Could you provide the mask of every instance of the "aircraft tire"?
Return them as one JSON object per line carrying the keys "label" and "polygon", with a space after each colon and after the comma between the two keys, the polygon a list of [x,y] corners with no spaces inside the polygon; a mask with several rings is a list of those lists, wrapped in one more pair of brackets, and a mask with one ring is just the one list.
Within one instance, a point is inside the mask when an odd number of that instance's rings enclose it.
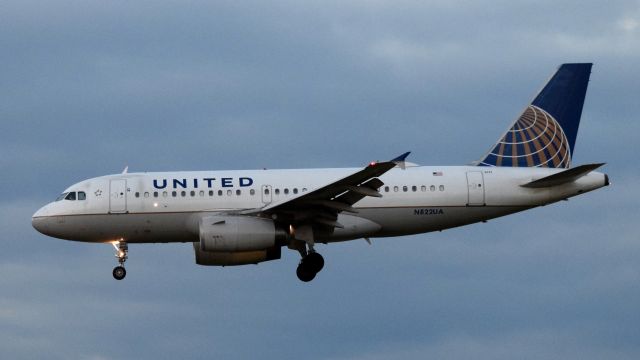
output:
{"label": "aircraft tire", "polygon": [[319,272],[323,269],[324,265],[324,259],[321,254],[314,252],[310,252],[303,260],[303,261],[310,271],[311,271],[317,274]]}
{"label": "aircraft tire", "polygon": [[304,263],[302,263],[297,267],[296,274],[299,280],[304,282],[308,282],[314,279],[316,275],[316,272],[311,271]]}
{"label": "aircraft tire", "polygon": [[126,271],[124,267],[122,266],[118,266],[114,268],[112,273],[115,280],[120,280],[124,279],[126,275]]}

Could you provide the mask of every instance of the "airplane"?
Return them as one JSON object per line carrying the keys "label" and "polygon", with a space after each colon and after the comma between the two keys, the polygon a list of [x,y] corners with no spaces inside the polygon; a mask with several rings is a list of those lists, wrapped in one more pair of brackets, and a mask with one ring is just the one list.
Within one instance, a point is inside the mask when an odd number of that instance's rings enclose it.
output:
{"label": "airplane", "polygon": [[118,264],[111,273],[116,280],[123,280],[127,274],[124,265],[128,257],[128,244],[149,243],[193,243],[196,264],[211,266],[245,265],[280,259],[283,247],[299,252],[301,259],[296,270],[297,277],[304,282],[312,281],[324,267],[324,258],[316,250],[315,245],[359,239],[402,236],[443,230],[488,220],[556,202],[609,185],[609,175],[595,171],[603,162],[570,167],[592,65],[588,63],[562,64],[534,99],[485,155],[466,166],[419,166],[406,160],[409,152],[388,161],[374,161],[362,168],[297,169],[128,173],[127,167],[122,173],[92,178],[71,185],[54,201],[37,210],[32,217],[32,225],[40,233],[61,239],[97,243],[110,243],[115,247]]}

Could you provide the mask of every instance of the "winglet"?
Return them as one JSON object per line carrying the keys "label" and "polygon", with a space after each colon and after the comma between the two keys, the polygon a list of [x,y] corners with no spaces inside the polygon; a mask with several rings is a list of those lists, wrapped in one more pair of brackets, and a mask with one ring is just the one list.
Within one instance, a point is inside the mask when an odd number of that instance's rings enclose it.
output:
{"label": "winglet", "polygon": [[393,162],[404,162],[408,156],[411,152],[409,151],[410,152],[406,152],[399,156],[391,160]]}
{"label": "winglet", "polygon": [[406,159],[411,152],[409,151],[410,152],[405,152],[405,153],[391,160],[391,162],[395,163],[396,165],[397,166],[404,170],[406,167]]}
{"label": "winglet", "polygon": [[127,174],[128,172],[128,166],[126,166],[122,172],[122,174]]}

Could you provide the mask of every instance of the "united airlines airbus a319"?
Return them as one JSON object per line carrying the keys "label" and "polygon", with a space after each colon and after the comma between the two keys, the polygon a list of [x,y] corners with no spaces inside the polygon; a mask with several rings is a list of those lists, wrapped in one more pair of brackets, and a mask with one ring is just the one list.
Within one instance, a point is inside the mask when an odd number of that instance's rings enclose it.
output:
{"label": "united airlines airbus a319", "polygon": [[126,172],[84,180],[69,187],[54,201],[39,209],[32,217],[33,227],[43,234],[66,240],[113,244],[119,264],[113,270],[114,279],[122,280],[126,274],[124,264],[128,256],[128,243],[146,243],[193,242],[196,264],[223,266],[253,264],[280,258],[283,246],[296,251],[302,256],[296,271],[299,280],[307,282],[313,279],[324,266],[324,259],[316,250],[316,245],[365,238],[390,237],[430,232],[475,223],[552,203],[609,185],[608,175],[595,171],[602,163],[571,167],[571,161],[592,64],[563,64],[496,144],[480,159],[468,166],[419,166],[406,161],[408,152],[389,161],[373,162],[362,168],[131,173]]}

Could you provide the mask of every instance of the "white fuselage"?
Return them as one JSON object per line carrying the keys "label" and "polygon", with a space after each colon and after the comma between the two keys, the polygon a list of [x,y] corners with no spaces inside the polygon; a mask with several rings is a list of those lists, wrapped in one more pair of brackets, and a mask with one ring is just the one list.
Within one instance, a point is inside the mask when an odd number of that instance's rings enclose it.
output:
{"label": "white fuselage", "polygon": [[[71,240],[94,242],[111,242],[121,240],[133,243],[172,242],[198,242],[198,223],[203,216],[219,213],[239,213],[286,201],[353,173],[356,169],[338,169],[264,170],[132,173],[103,176],[82,181],[69,187],[65,192],[82,192],[87,196],[82,200],[59,200],[46,205],[33,215],[33,224],[38,230],[51,236]],[[409,166],[405,168],[396,167],[379,178],[385,183],[379,190],[383,197],[366,197],[354,205],[357,213],[340,213],[338,220],[343,226],[319,242],[341,241],[365,237],[398,236],[440,230],[486,220],[557,201],[605,186],[607,181],[603,173],[592,172],[575,181],[558,186],[543,188],[526,188],[521,185],[561,171],[563,169],[460,166]]]}

